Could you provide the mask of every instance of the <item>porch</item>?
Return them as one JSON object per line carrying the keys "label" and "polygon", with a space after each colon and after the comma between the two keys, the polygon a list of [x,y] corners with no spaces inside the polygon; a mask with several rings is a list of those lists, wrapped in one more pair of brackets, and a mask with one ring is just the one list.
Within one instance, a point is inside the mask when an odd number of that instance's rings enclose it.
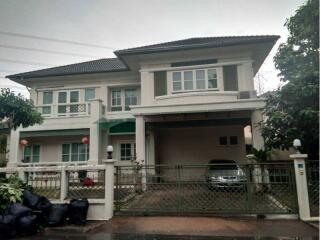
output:
{"label": "porch", "polygon": [[229,112],[205,113],[192,113],[137,116],[136,121],[136,133],[137,161],[144,163],[148,165],[157,164],[163,165],[186,164],[207,164],[211,160],[226,159],[233,160],[240,164],[247,163],[247,155],[252,146],[259,148],[263,147],[263,143],[259,130],[255,126],[257,121],[253,116],[253,112],[249,111],[227,111]]}

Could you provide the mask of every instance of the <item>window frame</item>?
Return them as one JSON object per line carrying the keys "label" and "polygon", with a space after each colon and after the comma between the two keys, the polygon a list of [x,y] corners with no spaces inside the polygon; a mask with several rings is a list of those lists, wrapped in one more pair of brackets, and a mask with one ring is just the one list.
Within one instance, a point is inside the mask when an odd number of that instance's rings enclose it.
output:
{"label": "window frame", "polygon": [[[31,151],[29,156],[28,154],[27,157],[30,157],[30,161],[25,163],[36,163],[40,162],[41,151],[41,147],[40,144],[32,144],[34,145],[29,145],[24,147],[23,152],[23,160],[26,161],[26,147],[27,149],[29,146]],[[35,149],[33,148],[38,147],[39,151],[39,152],[36,156],[34,153]],[[38,157],[38,160],[36,161],[34,161],[34,157]]]}
{"label": "window frame", "polygon": [[[239,146],[240,142],[239,144],[239,136],[237,135],[222,135],[218,136],[218,146],[223,147],[234,147]],[[221,144],[221,139],[224,138],[225,138],[226,142],[226,144]],[[231,138],[235,138],[234,137],[236,138],[236,143],[231,143]]]}
{"label": "window frame", "polygon": [[[52,113],[53,97],[53,91],[47,90],[48,91],[43,91],[42,94],[42,105],[43,105],[42,109],[41,114],[45,116],[50,116]],[[45,93],[51,93],[51,102],[49,103],[44,103],[45,97]],[[46,113],[44,109],[49,109],[48,113],[47,111]]]}
{"label": "window frame", "polygon": [[[189,69],[185,70],[173,71],[171,73],[171,81],[172,93],[188,92],[199,91],[215,91],[219,90],[220,86],[218,85],[220,85],[219,81],[221,77],[219,73],[219,67],[208,67],[210,68],[205,68]],[[209,88],[209,76],[208,71],[213,69],[216,73],[216,80],[217,86],[214,88]],[[185,73],[187,72],[192,72],[192,89],[186,89],[185,86]],[[200,80],[201,81],[205,80],[205,87],[203,88],[199,88],[197,87],[197,83],[199,79],[197,79],[197,71],[202,71],[200,70],[204,71],[204,79],[200,79]],[[173,75],[177,73],[180,73],[180,78],[181,90],[175,90],[174,87],[174,83],[180,82],[178,81],[174,81],[174,79]]]}
{"label": "window frame", "polygon": [[[88,144],[84,144],[80,142],[66,142],[59,145],[61,146],[60,149],[61,149],[60,154],[60,161],[63,162],[85,162],[89,160],[89,155],[90,151],[89,146]],[[72,149],[73,151],[72,146],[73,144],[77,144],[78,145],[77,150],[77,159],[76,161],[72,160],[73,154]],[[63,147],[64,145],[68,145],[68,154],[64,154],[63,151]],[[84,146],[85,152],[86,153],[81,153],[81,147],[78,146]],[[80,155],[84,155],[85,156],[85,160],[80,160]],[[64,156],[68,156],[68,161],[64,161],[63,158]]]}
{"label": "window frame", "polygon": [[[118,152],[119,156],[119,160],[122,161],[134,161],[136,156],[136,144],[134,140],[122,140],[124,141],[119,141],[118,148],[119,148]],[[131,158],[129,159],[122,159],[121,149],[122,151],[121,145],[123,144],[130,144],[130,146]]]}
{"label": "window frame", "polygon": [[[94,88],[85,88],[84,91],[84,102],[88,102],[94,99],[95,99],[96,95],[96,89]],[[92,98],[88,98],[87,100],[87,95],[88,91],[93,91],[93,97]]]}
{"label": "window frame", "polygon": [[[79,89],[71,89],[67,90],[63,90],[57,91],[57,114],[60,116],[62,116],[70,114],[75,114],[79,113],[77,106],[82,102],[81,99],[81,90]],[[78,101],[76,102],[71,102],[71,93],[73,92],[78,92]],[[59,103],[59,97],[60,93],[66,93],[66,102],[64,103]],[[65,112],[59,112],[59,108],[64,106]],[[69,104],[69,112],[67,112],[67,107]],[[73,108],[71,107],[74,106]],[[73,109],[75,110],[72,110]]]}
{"label": "window frame", "polygon": [[[110,89],[110,111],[113,112],[121,112],[126,111],[126,112],[130,111],[129,106],[133,105],[135,104],[126,105],[126,91],[134,91],[135,93],[136,100],[136,104],[134,105],[138,105],[139,98],[138,95],[138,88],[132,87],[127,87],[123,88],[116,88]],[[120,92],[120,105],[114,105],[113,102],[113,92]],[[121,107],[121,110],[117,110],[120,109]],[[117,99],[119,99],[118,97]]]}

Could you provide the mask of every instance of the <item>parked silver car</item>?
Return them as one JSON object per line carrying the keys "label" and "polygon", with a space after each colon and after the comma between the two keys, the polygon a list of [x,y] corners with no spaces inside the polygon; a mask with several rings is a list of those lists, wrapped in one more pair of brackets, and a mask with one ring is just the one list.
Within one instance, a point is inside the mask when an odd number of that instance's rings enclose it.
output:
{"label": "parked silver car", "polygon": [[247,180],[246,176],[243,170],[237,165],[235,161],[231,160],[209,160],[208,165],[205,176],[206,176],[206,180],[208,184],[209,188],[218,188],[235,187],[244,189],[246,188],[246,184],[245,184]]}

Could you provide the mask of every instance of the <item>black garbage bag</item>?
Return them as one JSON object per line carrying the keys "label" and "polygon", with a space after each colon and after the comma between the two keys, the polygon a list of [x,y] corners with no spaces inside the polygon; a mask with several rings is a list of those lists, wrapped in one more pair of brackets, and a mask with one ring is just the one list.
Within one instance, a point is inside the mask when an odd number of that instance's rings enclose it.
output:
{"label": "black garbage bag", "polygon": [[15,225],[16,217],[13,215],[0,215],[0,239],[5,239],[11,237],[12,237],[16,234],[16,230]]}
{"label": "black garbage bag", "polygon": [[66,220],[68,213],[69,205],[67,204],[53,204],[50,209],[50,210],[48,218],[48,222],[47,220],[49,226],[56,226],[64,224]]}
{"label": "black garbage bag", "polygon": [[11,205],[10,205],[8,209],[8,213],[11,215],[13,215],[17,218],[19,218],[23,216],[29,215],[31,213],[31,209],[25,206],[20,203],[15,203]]}
{"label": "black garbage bag", "polygon": [[25,190],[23,193],[23,204],[28,207],[32,209],[36,209],[35,208],[37,205],[40,199],[40,196],[29,191]]}
{"label": "black garbage bag", "polygon": [[44,216],[48,216],[50,211],[50,209],[52,205],[52,204],[46,197],[42,196],[41,195],[37,204],[34,209],[34,210],[41,211],[43,215]]}
{"label": "black garbage bag", "polygon": [[73,199],[70,201],[69,212],[69,222],[72,224],[80,225],[86,223],[87,216],[89,205],[89,203],[87,199],[85,198],[83,199]]}
{"label": "black garbage bag", "polygon": [[28,235],[35,234],[37,231],[38,224],[37,223],[37,216],[35,215],[27,215],[29,216],[24,216],[19,218],[16,223],[17,229],[20,234],[24,234]]}

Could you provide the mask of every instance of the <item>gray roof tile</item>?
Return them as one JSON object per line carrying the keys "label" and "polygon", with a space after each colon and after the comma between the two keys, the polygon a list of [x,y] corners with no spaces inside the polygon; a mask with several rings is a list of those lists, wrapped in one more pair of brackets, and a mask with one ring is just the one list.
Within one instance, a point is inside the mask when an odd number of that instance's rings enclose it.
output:
{"label": "gray roof tile", "polygon": [[187,39],[156,44],[138,47],[126,49],[115,51],[115,55],[119,56],[135,54],[151,53],[169,51],[173,51],[190,49],[199,48],[214,47],[218,47],[234,45],[246,44],[260,42],[275,41],[281,36],[275,35],[257,35],[253,36],[230,36],[214,37],[192,38]]}
{"label": "gray roof tile", "polygon": [[[196,38],[192,38],[181,40],[162,43],[138,47],[120,50],[113,52],[120,57],[126,55],[140,54],[162,52],[184,50],[200,48],[215,47],[228,46],[261,42],[274,42],[280,37],[276,35],[257,35],[255,36],[236,36],[214,37]],[[118,58],[106,58],[85,62],[62,66],[34,71],[11,75],[6,77],[13,80],[24,78],[24,79],[41,77],[70,75],[111,72],[124,71],[129,70],[125,63]]]}
{"label": "gray roof tile", "polygon": [[124,71],[128,69],[124,63],[120,59],[116,58],[104,58],[106,59],[101,59],[85,62],[68,65],[50,68],[23,73],[6,76],[11,79],[26,78],[44,77],[51,76],[59,76],[79,74],[100,73],[109,72]]}

